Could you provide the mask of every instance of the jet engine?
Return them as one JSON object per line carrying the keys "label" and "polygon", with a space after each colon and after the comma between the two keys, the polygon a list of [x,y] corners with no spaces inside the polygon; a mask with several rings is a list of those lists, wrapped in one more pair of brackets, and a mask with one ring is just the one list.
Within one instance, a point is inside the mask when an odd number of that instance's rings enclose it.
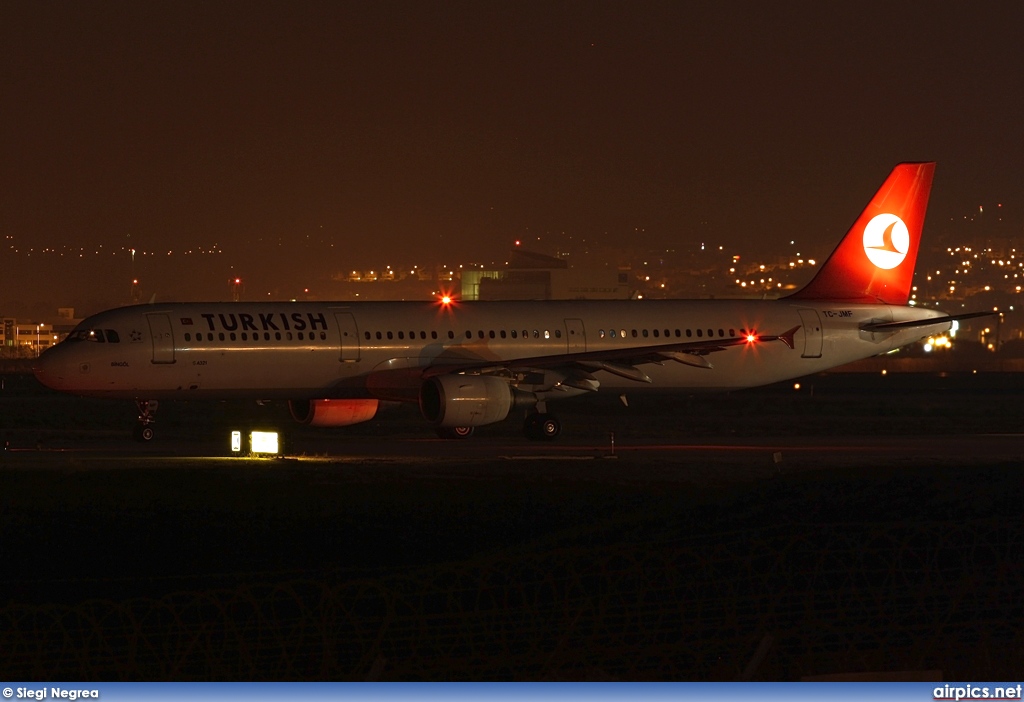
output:
{"label": "jet engine", "polygon": [[328,426],[345,426],[367,421],[373,418],[377,412],[379,400],[375,399],[324,399],[320,400],[289,401],[289,408],[292,416],[297,422],[311,426],[323,427]]}
{"label": "jet engine", "polygon": [[516,402],[511,386],[506,380],[491,376],[450,374],[431,378],[422,384],[419,396],[419,404],[422,415],[437,428],[472,427],[494,423],[505,419]]}

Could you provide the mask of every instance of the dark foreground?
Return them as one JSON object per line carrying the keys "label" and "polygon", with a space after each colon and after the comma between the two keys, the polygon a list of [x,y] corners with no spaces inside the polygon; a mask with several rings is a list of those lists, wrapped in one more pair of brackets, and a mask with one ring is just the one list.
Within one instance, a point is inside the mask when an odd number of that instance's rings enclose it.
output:
{"label": "dark foreground", "polygon": [[[789,679],[833,673],[939,670],[946,679],[1012,679],[1024,666],[1024,470],[1024,438],[1009,437],[1024,421],[1017,376],[952,379],[814,378],[815,395],[782,387],[724,396],[681,398],[567,406],[565,441],[541,451],[520,441],[513,423],[482,432],[471,449],[428,440],[412,414],[396,411],[375,425],[289,436],[293,459],[261,461],[207,457],[221,450],[204,436],[221,433],[239,416],[256,425],[281,419],[272,408],[166,406],[158,442],[142,449],[121,442],[131,428],[131,407],[55,397],[14,381],[0,397],[0,419],[10,445],[0,469],[0,677],[7,679],[531,679]],[[618,440],[615,459],[604,444],[613,430]]]}

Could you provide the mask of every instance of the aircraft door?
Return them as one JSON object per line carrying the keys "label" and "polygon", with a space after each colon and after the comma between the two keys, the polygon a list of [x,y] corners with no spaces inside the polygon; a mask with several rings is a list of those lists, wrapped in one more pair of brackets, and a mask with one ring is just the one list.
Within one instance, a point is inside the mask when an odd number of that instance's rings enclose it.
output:
{"label": "aircraft door", "polygon": [[175,359],[173,335],[170,320],[168,314],[147,314],[147,319],[150,330],[153,347],[152,363],[159,364],[175,364]]}
{"label": "aircraft door", "polygon": [[823,334],[820,319],[817,311],[810,309],[801,309],[799,312],[801,318],[804,335],[804,348],[802,354],[802,358],[820,358],[822,354]]}
{"label": "aircraft door", "polygon": [[339,360],[342,362],[358,362],[360,359],[360,347],[357,326],[352,314],[345,312],[336,312],[335,316],[338,326],[340,334],[340,356]]}
{"label": "aircraft door", "polygon": [[571,354],[576,353],[582,353],[586,352],[586,342],[584,325],[582,319],[564,319],[567,338],[567,353]]}

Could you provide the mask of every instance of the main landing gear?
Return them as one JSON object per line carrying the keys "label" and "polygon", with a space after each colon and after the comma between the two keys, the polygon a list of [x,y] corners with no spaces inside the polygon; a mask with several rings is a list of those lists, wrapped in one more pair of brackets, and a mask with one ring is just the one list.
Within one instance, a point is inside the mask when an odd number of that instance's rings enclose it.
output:
{"label": "main landing gear", "polygon": [[447,427],[437,429],[437,435],[443,439],[468,439],[473,435],[475,427],[469,426],[459,426],[457,427]]}
{"label": "main landing gear", "polygon": [[138,423],[133,431],[133,436],[136,441],[145,443],[151,441],[155,435],[155,431],[152,425],[155,422],[154,415],[158,408],[158,401],[137,400],[136,404],[139,414]]}
{"label": "main landing gear", "polygon": [[532,412],[525,417],[523,430],[526,437],[532,440],[553,440],[561,433],[561,423],[555,416],[545,412]]}

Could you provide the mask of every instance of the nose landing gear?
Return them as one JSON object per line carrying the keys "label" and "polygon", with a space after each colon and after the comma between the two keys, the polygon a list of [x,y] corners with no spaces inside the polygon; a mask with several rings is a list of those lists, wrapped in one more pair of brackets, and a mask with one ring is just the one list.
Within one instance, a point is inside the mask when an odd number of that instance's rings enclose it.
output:
{"label": "nose landing gear", "polygon": [[146,443],[152,440],[155,435],[155,431],[152,425],[155,422],[154,415],[158,408],[158,401],[137,400],[136,404],[139,414],[138,423],[133,431],[133,438],[137,441]]}

